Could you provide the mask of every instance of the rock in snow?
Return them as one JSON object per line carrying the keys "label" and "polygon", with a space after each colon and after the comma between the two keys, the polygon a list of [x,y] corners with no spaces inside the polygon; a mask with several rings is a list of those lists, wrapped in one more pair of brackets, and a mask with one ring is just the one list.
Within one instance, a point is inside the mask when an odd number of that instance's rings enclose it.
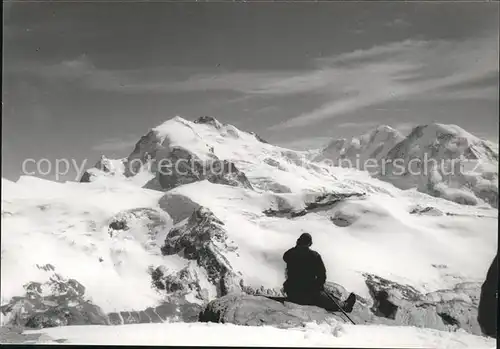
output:
{"label": "rock in snow", "polygon": [[200,206],[192,215],[187,222],[176,227],[170,231],[161,250],[164,255],[181,254],[181,256],[189,260],[196,260],[198,264],[204,268],[208,275],[208,279],[216,288],[217,294],[221,296],[241,287],[239,283],[240,279],[232,269],[230,262],[224,256],[223,251],[235,252],[237,248],[229,239],[227,233],[224,228],[224,223],[215,217],[215,215],[207,208]]}
{"label": "rock in snow", "polygon": [[481,332],[477,321],[478,307],[477,298],[479,290],[479,284],[458,284],[454,290],[444,290],[423,294],[408,285],[403,285],[366,273],[366,282],[374,302],[370,310],[377,316],[391,319],[392,324],[432,328],[440,330],[455,330],[462,329],[479,336]]}
{"label": "rock in snow", "polygon": [[94,304],[85,293],[85,287],[75,279],[67,279],[56,273],[54,267],[50,264],[37,267],[51,274],[50,280],[44,283],[30,282],[24,286],[26,292],[24,296],[13,297],[9,303],[1,306],[1,311],[4,318],[4,326],[13,326],[31,328],[46,328],[62,326],[83,325],[89,324],[94,325],[118,325],[140,323],[159,323],[167,321],[177,321],[192,322],[197,320],[201,307],[197,304],[188,303],[180,298],[170,298],[158,306],[136,311],[126,311],[106,313],[98,306]]}
{"label": "rock in snow", "polygon": [[[357,324],[382,324],[392,326],[409,326],[431,328],[444,331],[456,331],[460,329],[478,335],[482,335],[477,320],[477,304],[463,299],[457,299],[460,290],[455,290],[455,298],[444,299],[434,295],[424,295],[414,290],[409,285],[400,285],[387,280],[367,275],[367,284],[374,294],[373,299],[369,302],[359,296],[352,312],[347,315]],[[249,325],[253,326],[270,325],[283,328],[302,326],[309,322],[326,323],[333,321],[344,323],[351,323],[341,312],[330,313],[323,309],[313,306],[305,306],[287,302],[284,297],[241,295],[243,294],[230,294],[217,299],[209,303],[199,315],[199,320],[203,322],[230,323],[240,325]],[[337,287],[331,285],[326,288],[328,292],[340,299],[345,299],[344,292],[339,292]],[[471,289],[472,292],[477,291],[477,284],[475,289]]]}
{"label": "rock in snow", "polygon": [[97,306],[88,300],[85,294],[85,287],[76,280],[72,279],[67,279],[56,273],[52,265],[48,264],[37,267],[51,274],[50,281],[43,283],[31,282],[23,286],[26,292],[24,296],[13,297],[9,303],[1,306],[2,315],[7,317],[7,324],[32,328],[42,328],[60,326],[92,324],[101,325],[109,324],[106,314]]}
{"label": "rock in snow", "polygon": [[325,310],[317,307],[299,305],[288,302],[282,302],[262,296],[240,295],[227,295],[209,303],[205,309],[199,314],[199,321],[204,322],[229,323],[240,325],[253,326],[272,325],[281,328],[286,328],[302,326],[306,323],[311,322],[317,322],[319,323],[328,322],[330,318],[339,319],[338,315],[332,315]]}

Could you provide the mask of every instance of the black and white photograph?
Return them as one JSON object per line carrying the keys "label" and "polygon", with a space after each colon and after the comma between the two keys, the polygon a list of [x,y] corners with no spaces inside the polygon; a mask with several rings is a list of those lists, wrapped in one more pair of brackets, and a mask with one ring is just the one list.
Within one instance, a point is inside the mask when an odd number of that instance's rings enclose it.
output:
{"label": "black and white photograph", "polygon": [[0,342],[4,344],[278,347],[496,349],[498,295],[499,27],[500,1],[291,1],[3,0],[2,131]]}

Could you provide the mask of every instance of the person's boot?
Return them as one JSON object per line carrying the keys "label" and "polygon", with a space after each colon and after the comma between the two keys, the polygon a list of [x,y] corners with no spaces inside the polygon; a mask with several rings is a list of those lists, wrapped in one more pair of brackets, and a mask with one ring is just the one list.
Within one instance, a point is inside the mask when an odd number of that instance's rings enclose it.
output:
{"label": "person's boot", "polygon": [[352,312],[353,308],[354,305],[356,301],[356,297],[354,293],[350,293],[350,294],[347,299],[343,302],[342,309],[347,313],[348,313]]}

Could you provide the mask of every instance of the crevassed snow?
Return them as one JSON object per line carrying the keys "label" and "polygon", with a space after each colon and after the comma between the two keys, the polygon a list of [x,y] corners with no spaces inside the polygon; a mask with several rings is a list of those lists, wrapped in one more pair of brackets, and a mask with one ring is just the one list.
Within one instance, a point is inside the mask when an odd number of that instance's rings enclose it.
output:
{"label": "crevassed snow", "polygon": [[[473,204],[488,202],[495,206],[498,194],[498,144],[481,140],[458,126],[433,123],[434,124],[416,126],[408,136],[404,137],[395,130],[387,126],[379,127],[359,137],[354,137],[349,141],[345,139],[334,140],[313,159],[317,161],[330,160],[337,165],[366,169],[379,178],[389,182],[402,189],[417,188],[421,191],[457,202]],[[402,175],[400,165],[408,166],[413,172]],[[425,171],[425,167],[437,164],[433,168]]]}
{"label": "crevassed snow", "polygon": [[[108,230],[109,218],[123,210],[141,207],[157,207],[158,199],[162,193],[146,190],[119,182],[70,183],[62,184],[34,178],[23,177],[2,196],[2,238],[1,289],[2,303],[6,302],[12,297],[24,294],[22,286],[31,281],[46,282],[50,275],[46,272],[38,269],[36,265],[53,264],[56,272],[67,278],[74,278],[86,287],[86,295],[105,311],[142,309],[157,303],[161,297],[150,288],[151,280],[147,271],[149,266],[167,265],[172,270],[180,269],[186,265],[186,261],[176,256],[161,257],[159,253],[151,253],[144,245],[144,240],[133,235],[110,237]],[[21,190],[16,194],[17,186]]]}
{"label": "crevassed snow", "polygon": [[[381,125],[376,128],[358,137],[354,137],[349,140],[345,139],[340,139],[332,141],[316,156],[316,160],[327,159],[333,160],[335,165],[340,165],[340,159],[347,159],[354,165],[357,159],[361,165],[368,159],[380,160],[389,152],[391,148],[404,139],[403,135],[391,127],[386,125]],[[364,166],[358,166],[361,168]]]}
{"label": "crevassed snow", "polygon": [[60,340],[65,339],[67,344],[138,345],[199,346],[251,346],[274,347],[351,347],[381,348],[381,347],[458,349],[469,348],[478,349],[495,348],[495,339],[473,335],[460,331],[454,333],[413,327],[392,327],[376,325],[349,325],[307,324],[304,328],[280,329],[268,326],[256,327],[227,324],[199,323],[164,323],[162,324],[143,324],[116,326],[77,326],[50,328],[36,331],[26,331],[26,333],[45,333],[54,340]]}

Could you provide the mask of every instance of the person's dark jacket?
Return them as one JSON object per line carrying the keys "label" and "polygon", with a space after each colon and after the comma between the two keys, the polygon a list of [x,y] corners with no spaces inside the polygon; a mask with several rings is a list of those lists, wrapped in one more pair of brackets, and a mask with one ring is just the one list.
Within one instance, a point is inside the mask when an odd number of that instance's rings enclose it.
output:
{"label": "person's dark jacket", "polygon": [[486,335],[497,338],[497,324],[498,280],[498,260],[496,255],[486,275],[486,279],[483,284],[481,289],[480,300],[478,310],[478,319],[482,332]]}
{"label": "person's dark jacket", "polygon": [[284,253],[283,258],[286,264],[287,279],[284,284],[284,291],[289,295],[291,294],[317,292],[322,291],[326,280],[326,270],[320,254],[306,246],[295,246]]}

